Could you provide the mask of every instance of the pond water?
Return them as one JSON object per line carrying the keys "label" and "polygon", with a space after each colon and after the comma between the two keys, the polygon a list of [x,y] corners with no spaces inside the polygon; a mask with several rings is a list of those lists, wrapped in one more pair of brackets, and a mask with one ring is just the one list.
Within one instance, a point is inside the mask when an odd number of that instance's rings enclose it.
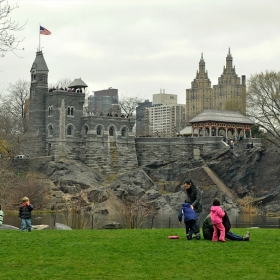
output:
{"label": "pond water", "polygon": [[[231,223],[233,228],[257,227],[266,228],[280,228],[280,218],[272,217],[268,217],[258,216],[246,214],[241,214],[237,216],[230,216]],[[178,224],[177,212],[172,214],[159,214],[155,216],[147,218],[140,228],[179,228],[183,227]],[[60,213],[59,214],[51,213],[53,214],[33,215],[32,218],[32,224],[35,225],[49,225],[50,228],[54,228],[55,222],[59,223],[66,224],[66,219],[64,215]],[[115,217],[114,219],[110,219],[106,216],[102,216],[98,217],[91,217],[88,220],[88,228],[100,228],[105,225],[114,222],[119,222],[124,227],[119,217]],[[13,225],[11,226],[20,227],[21,220],[15,215],[8,215],[8,214],[4,216],[4,224]],[[204,219],[208,213],[202,213],[200,221],[201,226]]]}

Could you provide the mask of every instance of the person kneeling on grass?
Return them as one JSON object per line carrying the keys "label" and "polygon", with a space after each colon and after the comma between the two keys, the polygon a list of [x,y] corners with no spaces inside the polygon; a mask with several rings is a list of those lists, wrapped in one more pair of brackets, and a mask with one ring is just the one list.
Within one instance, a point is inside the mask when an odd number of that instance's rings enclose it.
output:
{"label": "person kneeling on grass", "polygon": [[[203,223],[203,227],[202,227],[204,239],[208,240],[212,240],[213,233],[214,229],[212,224],[210,214],[208,214],[204,220]],[[235,241],[249,241],[250,237],[250,233],[248,231],[245,236],[241,236],[234,233],[230,231],[226,231],[226,233],[225,238],[228,239]]]}
{"label": "person kneeling on grass", "polygon": [[184,220],[186,231],[186,238],[191,241],[193,233],[194,234],[197,235],[198,231],[196,225],[196,219],[197,219],[195,211],[192,209],[189,198],[184,201],[186,202],[182,204],[182,207],[178,215],[179,224],[181,225],[182,221],[182,217],[184,216]]}

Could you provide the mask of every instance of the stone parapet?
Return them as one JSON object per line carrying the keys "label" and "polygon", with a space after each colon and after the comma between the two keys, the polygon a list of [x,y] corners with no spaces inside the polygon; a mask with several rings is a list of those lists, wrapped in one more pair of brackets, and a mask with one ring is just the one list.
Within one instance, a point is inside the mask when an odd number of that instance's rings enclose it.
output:
{"label": "stone parapet", "polygon": [[201,152],[206,153],[215,149],[220,148],[224,145],[222,141],[223,137],[182,137],[170,138],[148,137],[135,138],[137,158],[139,166],[144,166],[152,163],[158,161],[163,161],[170,162],[185,159],[187,158],[192,159],[194,149],[198,149]]}

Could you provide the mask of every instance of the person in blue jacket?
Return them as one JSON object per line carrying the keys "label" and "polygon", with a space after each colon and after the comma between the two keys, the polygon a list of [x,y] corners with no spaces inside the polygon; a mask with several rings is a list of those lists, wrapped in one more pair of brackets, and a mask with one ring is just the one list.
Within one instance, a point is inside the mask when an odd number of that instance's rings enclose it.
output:
{"label": "person in blue jacket", "polygon": [[184,201],[186,202],[182,204],[182,207],[178,215],[179,224],[181,225],[183,216],[184,216],[184,220],[186,231],[186,238],[191,241],[193,233],[194,234],[195,234],[199,233],[197,232],[196,221],[197,219],[195,211],[192,209],[189,198]]}

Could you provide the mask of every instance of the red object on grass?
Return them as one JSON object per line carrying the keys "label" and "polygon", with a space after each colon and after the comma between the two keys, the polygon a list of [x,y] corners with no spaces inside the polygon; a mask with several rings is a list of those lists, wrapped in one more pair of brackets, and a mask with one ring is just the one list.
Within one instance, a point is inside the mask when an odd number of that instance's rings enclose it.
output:
{"label": "red object on grass", "polygon": [[181,237],[174,235],[172,236],[168,236],[169,239],[179,239]]}

